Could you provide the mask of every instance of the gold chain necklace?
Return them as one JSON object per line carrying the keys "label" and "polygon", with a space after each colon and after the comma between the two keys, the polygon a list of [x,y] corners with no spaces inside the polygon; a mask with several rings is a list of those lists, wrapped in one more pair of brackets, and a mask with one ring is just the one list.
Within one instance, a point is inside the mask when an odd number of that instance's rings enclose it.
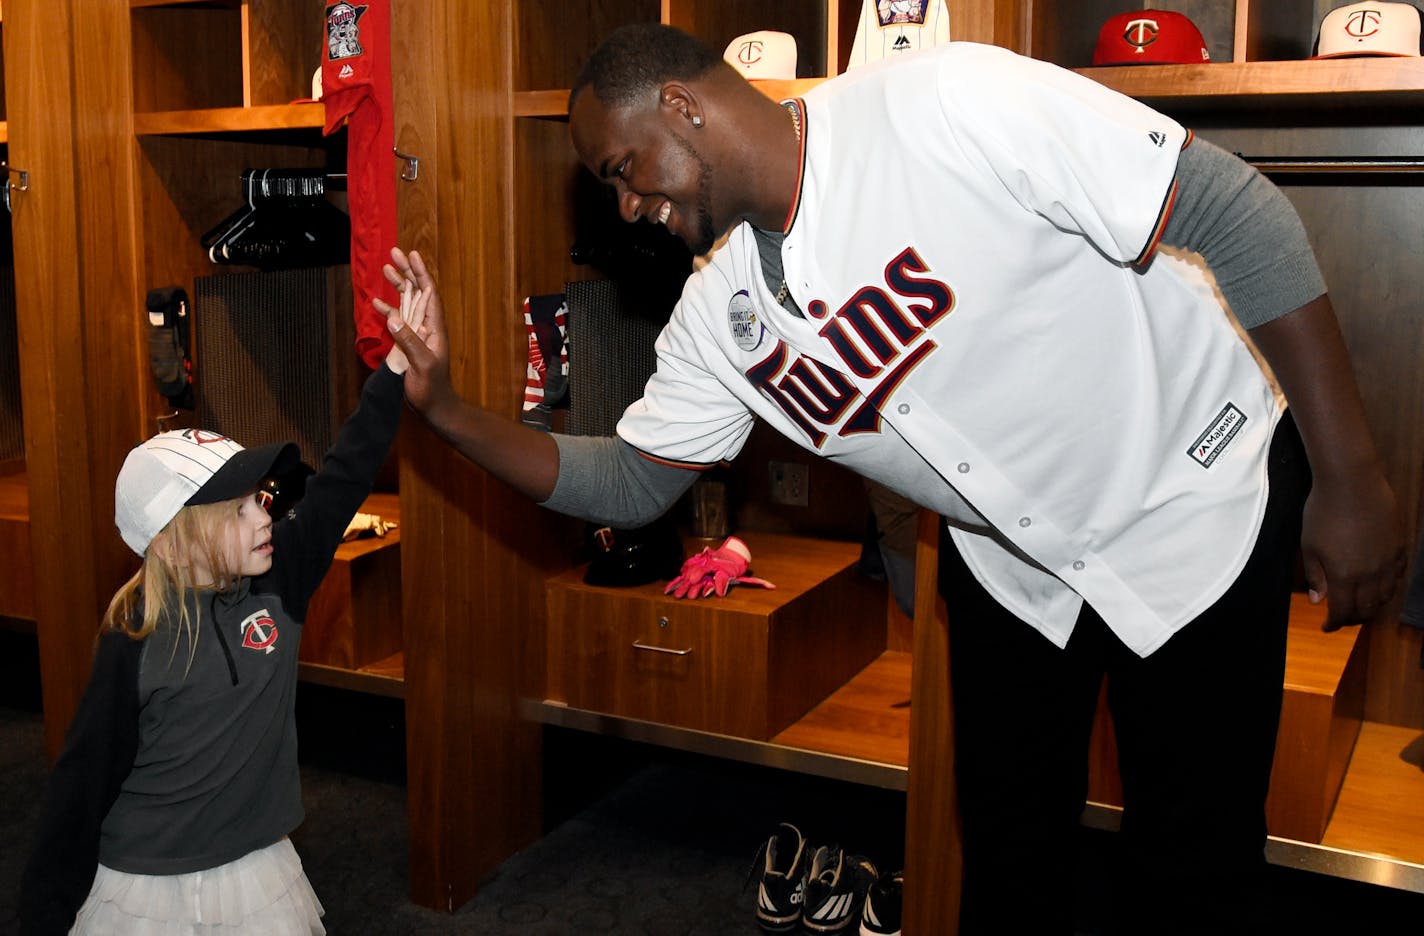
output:
{"label": "gold chain necklace", "polygon": [[[798,143],[801,138],[801,119],[799,110],[794,101],[784,101],[783,105],[790,115]],[[789,294],[789,285],[783,274],[782,281],[775,297],[778,305],[784,305]]]}
{"label": "gold chain necklace", "polygon": [[797,140],[801,140],[801,122],[800,113],[794,101],[786,101],[782,103],[790,114]]}

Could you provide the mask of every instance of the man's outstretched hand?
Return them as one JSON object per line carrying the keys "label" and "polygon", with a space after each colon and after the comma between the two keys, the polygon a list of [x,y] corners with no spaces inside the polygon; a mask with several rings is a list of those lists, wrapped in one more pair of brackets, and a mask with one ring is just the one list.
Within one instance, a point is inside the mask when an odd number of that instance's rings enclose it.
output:
{"label": "man's outstretched hand", "polygon": [[[409,367],[405,375],[405,395],[411,405],[428,416],[432,409],[450,401],[454,395],[449,376],[449,351],[442,304],[432,276],[418,251],[411,251],[408,255],[399,248],[391,248],[391,263],[384,265],[382,274],[402,294],[406,315],[380,298],[373,298],[373,306],[386,317],[388,329]],[[423,307],[423,317],[410,316],[410,307]]]}

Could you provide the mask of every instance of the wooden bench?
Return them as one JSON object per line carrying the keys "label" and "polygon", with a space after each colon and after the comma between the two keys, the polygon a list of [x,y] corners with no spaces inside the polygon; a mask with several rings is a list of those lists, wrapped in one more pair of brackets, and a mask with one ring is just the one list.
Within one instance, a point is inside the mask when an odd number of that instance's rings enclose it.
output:
{"label": "wooden bench", "polygon": [[[1267,826],[1272,836],[1320,844],[1334,807],[1362,722],[1367,642],[1360,639],[1360,628],[1351,626],[1328,634],[1320,630],[1327,614],[1325,605],[1311,605],[1303,594],[1293,595],[1289,628],[1282,712],[1267,804]],[[1117,754],[1104,693],[1100,703],[1091,746],[1089,801],[1116,806],[1123,802],[1117,770]]]}

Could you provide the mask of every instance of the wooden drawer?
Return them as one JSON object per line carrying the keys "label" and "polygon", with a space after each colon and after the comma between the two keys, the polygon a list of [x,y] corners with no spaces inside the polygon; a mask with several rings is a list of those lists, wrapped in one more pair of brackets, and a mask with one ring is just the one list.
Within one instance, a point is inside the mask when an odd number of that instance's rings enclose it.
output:
{"label": "wooden drawer", "polygon": [[548,698],[573,707],[762,741],[786,728],[875,659],[885,649],[886,603],[884,588],[854,570],[859,545],[768,534],[744,534],[753,556],[752,572],[777,584],[776,590],[737,586],[722,598],[680,600],[662,595],[663,582],[632,588],[593,587],[583,583],[584,568],[571,570],[549,581]]}

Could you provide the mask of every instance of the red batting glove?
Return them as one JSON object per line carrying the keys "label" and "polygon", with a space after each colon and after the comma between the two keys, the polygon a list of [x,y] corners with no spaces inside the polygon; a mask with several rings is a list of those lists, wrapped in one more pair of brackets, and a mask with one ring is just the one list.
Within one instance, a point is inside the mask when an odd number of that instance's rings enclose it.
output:
{"label": "red batting glove", "polygon": [[749,549],[739,538],[729,537],[717,550],[705,548],[698,554],[685,561],[678,576],[671,581],[665,590],[665,594],[673,594],[679,598],[694,598],[705,597],[715,592],[719,596],[725,596],[730,586],[736,584],[748,584],[774,589],[774,584],[762,579],[746,575],[751,557]]}

